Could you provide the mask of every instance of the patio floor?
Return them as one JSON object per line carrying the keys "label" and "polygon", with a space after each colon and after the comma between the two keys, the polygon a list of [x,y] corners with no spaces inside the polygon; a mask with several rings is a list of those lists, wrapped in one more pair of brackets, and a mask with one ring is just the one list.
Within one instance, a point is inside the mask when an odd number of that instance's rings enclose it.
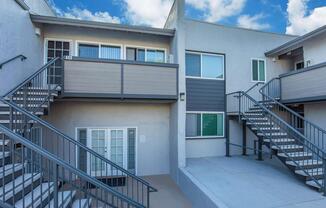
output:
{"label": "patio floor", "polygon": [[190,208],[191,206],[190,202],[185,196],[174,182],[170,177],[169,175],[158,175],[156,176],[150,176],[142,177],[147,181],[151,184],[151,185],[157,189],[158,189],[158,192],[155,192],[151,193],[151,196],[150,207],[157,208]]}
{"label": "patio floor", "polygon": [[295,178],[293,174],[277,159],[270,159],[267,154],[264,161],[258,161],[251,156],[218,157],[187,159],[187,167],[184,169],[191,175],[212,195],[226,206],[230,208],[307,208],[326,208],[326,198],[320,193],[315,190],[311,189],[302,182]]}

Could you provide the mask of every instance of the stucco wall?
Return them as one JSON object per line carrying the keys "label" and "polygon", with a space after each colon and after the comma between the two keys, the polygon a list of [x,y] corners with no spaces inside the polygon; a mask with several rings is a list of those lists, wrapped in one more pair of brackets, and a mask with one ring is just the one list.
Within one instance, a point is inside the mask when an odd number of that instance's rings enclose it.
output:
{"label": "stucco wall", "polygon": [[312,103],[304,104],[304,118],[311,122],[326,130],[326,102],[321,102],[319,103]]}
{"label": "stucco wall", "polygon": [[30,12],[34,14],[50,16],[55,16],[54,12],[50,7],[50,5],[45,1],[49,1],[47,0],[24,0],[26,4],[27,4],[30,9]]}
{"label": "stucco wall", "polygon": [[321,63],[326,62],[326,34],[324,33],[308,41],[307,41],[303,44],[304,56],[305,63],[307,63],[307,61],[310,61],[310,66]]}
{"label": "stucco wall", "polygon": [[[291,36],[281,35],[231,27],[227,27],[209,23],[189,19],[185,21],[186,27],[186,43],[185,50],[191,50],[205,52],[218,53],[225,54],[226,62],[225,61],[226,71],[226,93],[248,89],[255,83],[251,81],[251,58],[257,58],[266,59],[266,76],[268,80],[288,71],[291,63],[287,61],[267,59],[263,53],[282,44],[294,38]],[[208,140],[188,140],[186,147],[187,157],[221,156],[225,154],[225,139],[223,138],[216,141]],[[230,134],[231,142],[241,144],[242,140],[242,129],[238,122],[230,122]],[[251,148],[254,136],[248,130],[248,142]],[[232,148],[232,153],[237,154],[241,152],[239,148]]]}
{"label": "stucco wall", "polygon": [[14,0],[2,0],[0,8],[0,63],[15,56],[21,54],[25,55],[28,59],[22,62],[18,59],[4,66],[0,71],[0,95],[4,94],[23,81],[26,77],[39,68],[42,64],[42,37],[37,36],[32,22],[30,20],[28,11],[23,10]]}
{"label": "stucco wall", "polygon": [[49,122],[71,137],[76,138],[75,131],[77,127],[138,127],[137,138],[137,157],[136,155],[137,173],[141,176],[146,175],[169,174],[169,134],[170,104],[148,104],[132,103],[80,102],[74,101],[76,102],[56,102],[51,106],[51,110],[49,114],[46,118]]}

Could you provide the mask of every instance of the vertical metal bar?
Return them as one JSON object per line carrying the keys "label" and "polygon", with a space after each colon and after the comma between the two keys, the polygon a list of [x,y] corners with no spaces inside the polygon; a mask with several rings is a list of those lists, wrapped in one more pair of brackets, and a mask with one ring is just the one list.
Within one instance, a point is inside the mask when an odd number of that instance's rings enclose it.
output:
{"label": "vertical metal bar", "polygon": [[262,143],[262,138],[259,138],[258,141],[258,160],[261,161],[263,160],[262,151],[262,145],[263,141]]}
{"label": "vertical metal bar", "polygon": [[230,123],[229,125],[229,120],[230,120],[228,115],[226,115],[226,120],[225,118],[226,122],[226,125],[225,123],[226,127],[226,131],[225,129],[226,133],[226,157],[230,157],[230,136],[229,127]]}
{"label": "vertical metal bar", "polygon": [[323,157],[323,195],[326,196],[326,155],[324,152]]}
{"label": "vertical metal bar", "polygon": [[54,207],[58,207],[58,181],[59,183],[58,176],[59,166],[56,164],[54,164]]}
{"label": "vertical metal bar", "polygon": [[242,123],[242,135],[243,139],[242,142],[243,142],[242,147],[242,155],[247,155],[247,134],[246,129],[247,131],[246,126],[246,121],[245,119]]}

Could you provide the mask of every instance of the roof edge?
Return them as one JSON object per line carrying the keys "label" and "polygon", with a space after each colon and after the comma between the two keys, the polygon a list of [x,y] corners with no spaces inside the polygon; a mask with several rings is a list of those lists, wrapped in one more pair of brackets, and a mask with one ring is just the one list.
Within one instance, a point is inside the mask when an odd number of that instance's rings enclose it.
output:
{"label": "roof edge", "polygon": [[22,0],[15,0],[16,3],[23,9],[27,11],[30,9],[26,3]]}
{"label": "roof edge", "polygon": [[30,15],[32,22],[36,23],[51,24],[60,25],[73,26],[91,28],[100,29],[104,29],[129,32],[142,33],[147,34],[164,36],[173,37],[175,33],[175,29],[165,29],[142,26],[125,25],[121,24],[109,23],[93,21],[75,19],[60,17],[45,16],[41,15],[30,14]]}
{"label": "roof edge", "polygon": [[297,38],[286,43],[265,53],[265,56],[269,57],[278,55],[286,50],[288,50],[295,46],[304,42],[316,36],[325,32],[326,32],[326,25],[324,25],[308,33],[298,37]]}

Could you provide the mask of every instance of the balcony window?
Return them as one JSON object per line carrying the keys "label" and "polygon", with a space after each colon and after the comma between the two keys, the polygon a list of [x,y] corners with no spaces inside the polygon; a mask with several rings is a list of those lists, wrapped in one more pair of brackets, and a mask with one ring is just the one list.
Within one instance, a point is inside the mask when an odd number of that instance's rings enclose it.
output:
{"label": "balcony window", "polygon": [[165,51],[163,50],[153,49],[139,48],[127,47],[126,50],[126,59],[132,61],[142,61],[153,62],[164,63],[165,61]]}
{"label": "balcony window", "polygon": [[163,63],[165,59],[165,52],[161,50],[147,50],[147,61],[150,62],[156,62]]}
{"label": "balcony window", "polygon": [[219,137],[223,137],[224,135],[224,113],[220,112],[217,113],[213,112],[195,112],[193,113],[191,112],[186,114],[186,137],[189,138],[202,138]]}
{"label": "balcony window", "polygon": [[79,43],[78,46],[78,53],[79,57],[88,58],[93,58],[112,59],[121,59],[121,47],[119,46],[110,45],[94,44],[83,43]]}
{"label": "balcony window", "polygon": [[108,59],[121,59],[121,47],[117,46],[101,45],[101,58]]}
{"label": "balcony window", "polygon": [[252,59],[252,81],[257,82],[265,82],[266,78],[265,66],[265,60],[261,59]]}
{"label": "balcony window", "polygon": [[99,58],[99,45],[82,44],[79,44],[79,57],[88,58]]}
{"label": "balcony window", "polygon": [[129,46],[126,50],[126,59],[132,61],[145,61],[145,49],[139,48],[129,48]]}
{"label": "balcony window", "polygon": [[186,75],[189,77],[207,78],[210,79],[224,79],[224,57],[225,56],[216,54],[202,53],[186,52]]}

